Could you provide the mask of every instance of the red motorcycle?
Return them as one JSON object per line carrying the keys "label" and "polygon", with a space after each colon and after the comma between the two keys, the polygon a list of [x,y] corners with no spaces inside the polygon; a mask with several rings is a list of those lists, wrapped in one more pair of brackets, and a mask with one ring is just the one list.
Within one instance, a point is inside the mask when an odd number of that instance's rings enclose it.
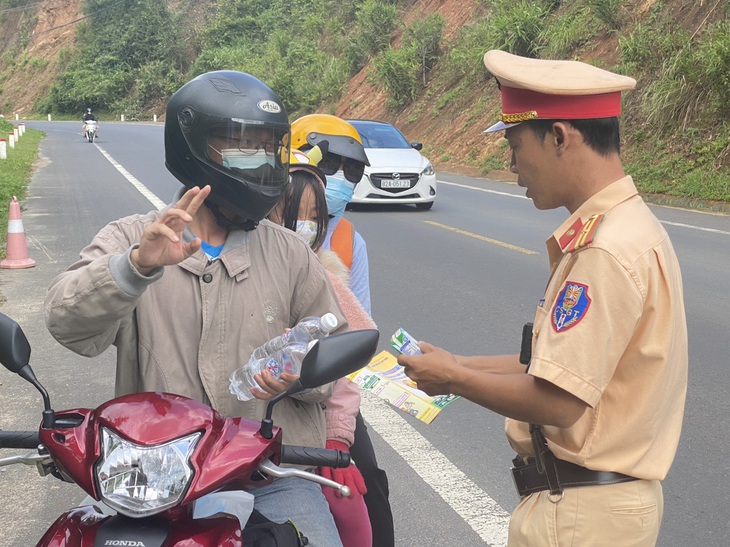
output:
{"label": "red motorcycle", "polygon": [[31,348],[19,324],[0,313],[0,363],[33,384],[43,394],[44,408],[39,431],[0,431],[0,448],[35,449],[32,453],[0,459],[0,466],[22,463],[36,466],[42,476],[50,474],[64,481],[76,483],[95,500],[100,501],[113,511],[92,504],[75,508],[61,515],[39,540],[38,546],[206,547],[247,545],[246,526],[253,504],[248,490],[271,482],[273,478],[297,476],[337,489],[347,497],[349,488],[301,469],[279,467],[284,464],[337,467],[349,466],[349,454],[334,450],[281,445],[281,430],[272,423],[272,408],[281,398],[334,381],[366,365],[377,349],[378,330],[355,331],[322,338],[306,355],[299,380],[284,393],[271,400],[262,423],[241,418],[226,418],[205,404],[175,394],[148,392],[118,397],[94,409],[52,410],[48,394],[35,376],[29,364]]}

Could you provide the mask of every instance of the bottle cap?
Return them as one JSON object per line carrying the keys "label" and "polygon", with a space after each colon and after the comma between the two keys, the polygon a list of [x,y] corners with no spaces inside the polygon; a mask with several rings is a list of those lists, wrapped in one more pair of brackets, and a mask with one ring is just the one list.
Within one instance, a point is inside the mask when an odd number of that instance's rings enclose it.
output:
{"label": "bottle cap", "polygon": [[327,313],[323,315],[320,321],[320,327],[323,331],[328,332],[332,330],[337,327],[338,323],[336,316],[332,313]]}

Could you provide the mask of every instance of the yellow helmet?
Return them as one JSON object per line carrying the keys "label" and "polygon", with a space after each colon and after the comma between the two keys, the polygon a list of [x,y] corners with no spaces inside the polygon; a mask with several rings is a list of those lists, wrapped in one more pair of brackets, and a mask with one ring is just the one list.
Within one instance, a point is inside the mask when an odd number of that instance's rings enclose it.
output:
{"label": "yellow helmet", "polygon": [[292,149],[309,149],[324,141],[328,141],[328,152],[368,165],[370,164],[364,149],[360,135],[352,125],[338,117],[325,114],[311,114],[295,120],[291,125]]}
{"label": "yellow helmet", "polygon": [[302,171],[306,171],[312,174],[326,187],[326,177],[322,171],[316,166],[322,157],[322,152],[318,145],[307,152],[292,149],[290,153],[289,172]]}

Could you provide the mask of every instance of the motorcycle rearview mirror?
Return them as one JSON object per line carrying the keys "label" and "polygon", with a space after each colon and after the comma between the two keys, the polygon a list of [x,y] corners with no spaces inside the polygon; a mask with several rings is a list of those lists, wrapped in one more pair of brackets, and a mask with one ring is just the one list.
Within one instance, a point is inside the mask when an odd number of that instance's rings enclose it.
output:
{"label": "motorcycle rearview mirror", "polygon": [[31,348],[27,338],[18,323],[0,312],[0,363],[10,371],[17,374],[35,386],[42,395],[44,403],[43,426],[48,428],[53,426],[55,419],[55,414],[50,405],[50,399],[47,392],[37,379],[29,363],[30,359]]}
{"label": "motorcycle rearview mirror", "polygon": [[31,349],[28,341],[20,326],[13,320],[7,316],[0,313],[0,361],[6,368],[12,372],[17,373],[22,369],[29,364]]}
{"label": "motorcycle rearview mirror", "polygon": [[271,439],[273,434],[273,423],[272,418],[273,406],[284,397],[290,396],[305,390],[315,388],[334,381],[362,368],[369,363],[376,351],[379,338],[379,331],[372,329],[366,329],[341,333],[322,338],[309,350],[303,361],[300,376],[286,391],[273,398],[268,404],[265,418],[262,420],[260,432],[264,438]]}

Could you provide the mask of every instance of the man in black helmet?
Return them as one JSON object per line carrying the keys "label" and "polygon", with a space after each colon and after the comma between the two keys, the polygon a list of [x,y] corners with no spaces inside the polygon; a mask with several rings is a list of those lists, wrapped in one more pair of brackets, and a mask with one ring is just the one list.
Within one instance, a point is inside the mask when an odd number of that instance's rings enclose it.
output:
{"label": "man in black helmet", "polygon": [[[86,125],[88,121],[94,122],[98,124],[98,119],[92,112],[92,108],[87,108],[86,111],[82,117],[82,135],[86,134],[85,133]],[[97,128],[97,136],[98,134],[98,126]]]}
{"label": "man in black helmet", "polygon": [[[209,404],[223,415],[261,420],[270,397],[284,390],[295,377],[286,377],[288,383],[280,383],[267,375],[256,377],[263,388],[252,401],[241,402],[229,392],[229,374],[246,363],[255,348],[307,317],[336,313],[340,331],[348,329],[327,275],[316,256],[296,233],[264,220],[288,185],[290,129],[287,115],[273,91],[256,78],[240,72],[222,71],[203,74],[181,87],[169,100],[165,123],[166,168],[184,185],[166,209],[124,218],[108,224],[81,253],[81,259],[52,282],[46,300],[46,323],[52,335],[67,348],[86,356],[97,356],[113,344],[117,349],[116,395],[145,391],[174,392]],[[284,478],[254,490],[256,510],[279,523],[291,518],[314,546],[340,546],[339,536],[319,485],[299,478]],[[325,447],[324,401],[333,393],[331,384],[283,400],[274,407],[274,424],[282,426],[285,444]]]}

